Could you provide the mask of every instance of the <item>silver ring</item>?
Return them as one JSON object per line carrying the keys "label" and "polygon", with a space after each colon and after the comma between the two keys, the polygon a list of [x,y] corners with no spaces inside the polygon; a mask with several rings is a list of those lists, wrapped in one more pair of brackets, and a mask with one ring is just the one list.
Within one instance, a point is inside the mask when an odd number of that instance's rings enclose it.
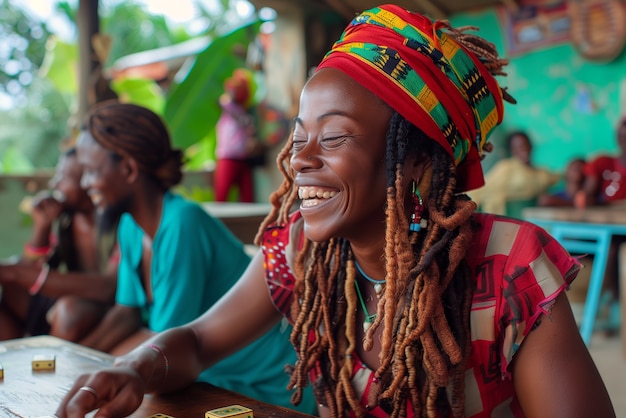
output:
{"label": "silver ring", "polygon": [[84,391],[92,394],[96,399],[98,398],[97,393],[94,388],[93,388],[89,386],[83,386],[79,388],[79,391]]}

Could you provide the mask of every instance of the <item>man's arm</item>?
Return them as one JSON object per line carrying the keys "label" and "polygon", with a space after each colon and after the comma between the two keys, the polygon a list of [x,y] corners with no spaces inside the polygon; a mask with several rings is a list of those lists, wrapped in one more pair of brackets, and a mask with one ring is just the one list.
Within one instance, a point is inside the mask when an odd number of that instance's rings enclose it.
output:
{"label": "man's arm", "polygon": [[[64,273],[50,269],[47,273],[47,277],[41,277],[46,275],[45,267],[33,264],[14,263],[12,264],[0,265],[0,284],[14,284],[28,291],[33,291],[54,298],[71,295],[99,302],[110,303],[114,300],[117,275],[115,266],[111,266],[106,273],[86,272],[70,272]],[[41,287],[37,289],[33,287],[38,280]]]}
{"label": "man's arm", "polygon": [[141,312],[138,308],[115,304],[107,313],[103,319],[94,330],[78,343],[107,353],[142,327]]}

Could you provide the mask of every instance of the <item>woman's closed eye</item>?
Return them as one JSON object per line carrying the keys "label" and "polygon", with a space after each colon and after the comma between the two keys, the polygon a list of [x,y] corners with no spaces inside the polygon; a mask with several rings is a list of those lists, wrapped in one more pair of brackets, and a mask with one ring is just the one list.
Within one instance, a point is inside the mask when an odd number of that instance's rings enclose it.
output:
{"label": "woman's closed eye", "polygon": [[334,135],[332,136],[328,136],[323,138],[322,141],[322,147],[328,149],[336,148],[344,143],[349,139],[353,137],[349,135]]}

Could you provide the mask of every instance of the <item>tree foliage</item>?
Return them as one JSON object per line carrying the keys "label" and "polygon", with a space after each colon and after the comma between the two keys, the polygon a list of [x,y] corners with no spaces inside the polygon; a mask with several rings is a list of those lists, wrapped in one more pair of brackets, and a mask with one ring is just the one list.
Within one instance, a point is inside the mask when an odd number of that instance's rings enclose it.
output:
{"label": "tree foliage", "polygon": [[33,17],[9,0],[0,0],[0,92],[10,95],[13,99],[23,103],[26,97],[25,88],[30,85],[37,76],[37,72],[43,60],[46,49],[46,41],[51,34],[45,23]]}

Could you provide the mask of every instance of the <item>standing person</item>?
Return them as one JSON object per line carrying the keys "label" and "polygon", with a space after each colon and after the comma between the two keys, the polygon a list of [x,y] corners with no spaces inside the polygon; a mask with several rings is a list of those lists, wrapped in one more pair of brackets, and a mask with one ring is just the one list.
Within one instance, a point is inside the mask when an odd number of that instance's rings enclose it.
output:
{"label": "standing person", "polygon": [[[144,392],[162,393],[185,388],[201,370],[239,346],[253,341],[262,331],[285,316],[295,324],[290,338],[298,354],[290,384],[297,404],[304,386],[314,385],[322,417],[396,417],[489,417],[493,416],[564,417],[615,416],[603,382],[579,334],[565,292],[580,264],[541,228],[524,221],[474,212],[477,206],[462,192],[483,185],[480,154],[490,132],[503,119],[503,97],[511,98],[495,81],[505,62],[498,58],[494,46],[480,38],[393,5],[384,5],[364,12],[352,21],[304,87],[293,136],[277,158],[285,181],[271,198],[274,208],[261,226],[258,241],[263,247],[232,291],[201,318],[150,339],[162,351],[136,350],[116,360],[115,367],[80,376],[57,409],[59,417],[82,417],[89,409],[100,408],[96,416],[126,416],[139,406]],[[290,213],[299,198],[299,209]]]}
{"label": "standing person", "polygon": [[[249,264],[250,258],[245,252],[243,245],[223,224],[208,214],[197,204],[187,200],[170,190],[182,180],[182,151],[172,148],[168,131],[162,120],[148,109],[132,104],[106,102],[94,107],[86,116],[84,129],[79,136],[77,147],[79,160],[84,167],[82,182],[97,206],[121,215],[118,231],[120,258],[116,302],[99,325],[81,344],[119,355],[139,346],[155,333],[192,321],[203,313],[231,288]],[[289,379],[282,366],[296,359],[287,339],[288,328],[276,323],[273,327],[265,327],[259,340],[202,373],[199,379],[270,403],[289,406],[289,397],[285,389]],[[302,407],[310,412],[314,407],[312,396]]]}
{"label": "standing person", "polygon": [[219,202],[226,201],[232,187],[236,186],[238,190],[238,200],[242,202],[254,202],[253,158],[263,158],[263,151],[258,136],[258,129],[254,115],[253,104],[255,85],[254,77],[252,72],[243,68],[237,68],[233,73],[224,83],[225,92],[220,98],[220,104],[222,111],[216,127],[217,144],[216,155],[216,168],[214,176],[215,200]]}
{"label": "standing person", "polygon": [[107,221],[106,214],[96,215],[96,210],[85,190],[79,186],[83,170],[77,160],[76,149],[72,147],[65,151],[59,159],[54,175],[49,182],[50,190],[43,191],[34,196],[31,213],[33,221],[32,236],[24,246],[24,253],[18,262],[0,264],[0,283],[2,297],[0,301],[0,340],[19,338],[24,336],[48,334],[77,343],[89,333],[103,317],[114,301],[118,255],[115,237],[116,223]]}
{"label": "standing person", "polygon": [[535,166],[532,162],[532,144],[528,134],[522,131],[515,131],[507,135],[506,141],[510,157],[498,161],[485,176],[485,186],[467,193],[479,206],[480,210],[484,212],[510,216],[520,218],[524,207],[533,206],[541,194],[545,192],[560,179],[560,175]]}

